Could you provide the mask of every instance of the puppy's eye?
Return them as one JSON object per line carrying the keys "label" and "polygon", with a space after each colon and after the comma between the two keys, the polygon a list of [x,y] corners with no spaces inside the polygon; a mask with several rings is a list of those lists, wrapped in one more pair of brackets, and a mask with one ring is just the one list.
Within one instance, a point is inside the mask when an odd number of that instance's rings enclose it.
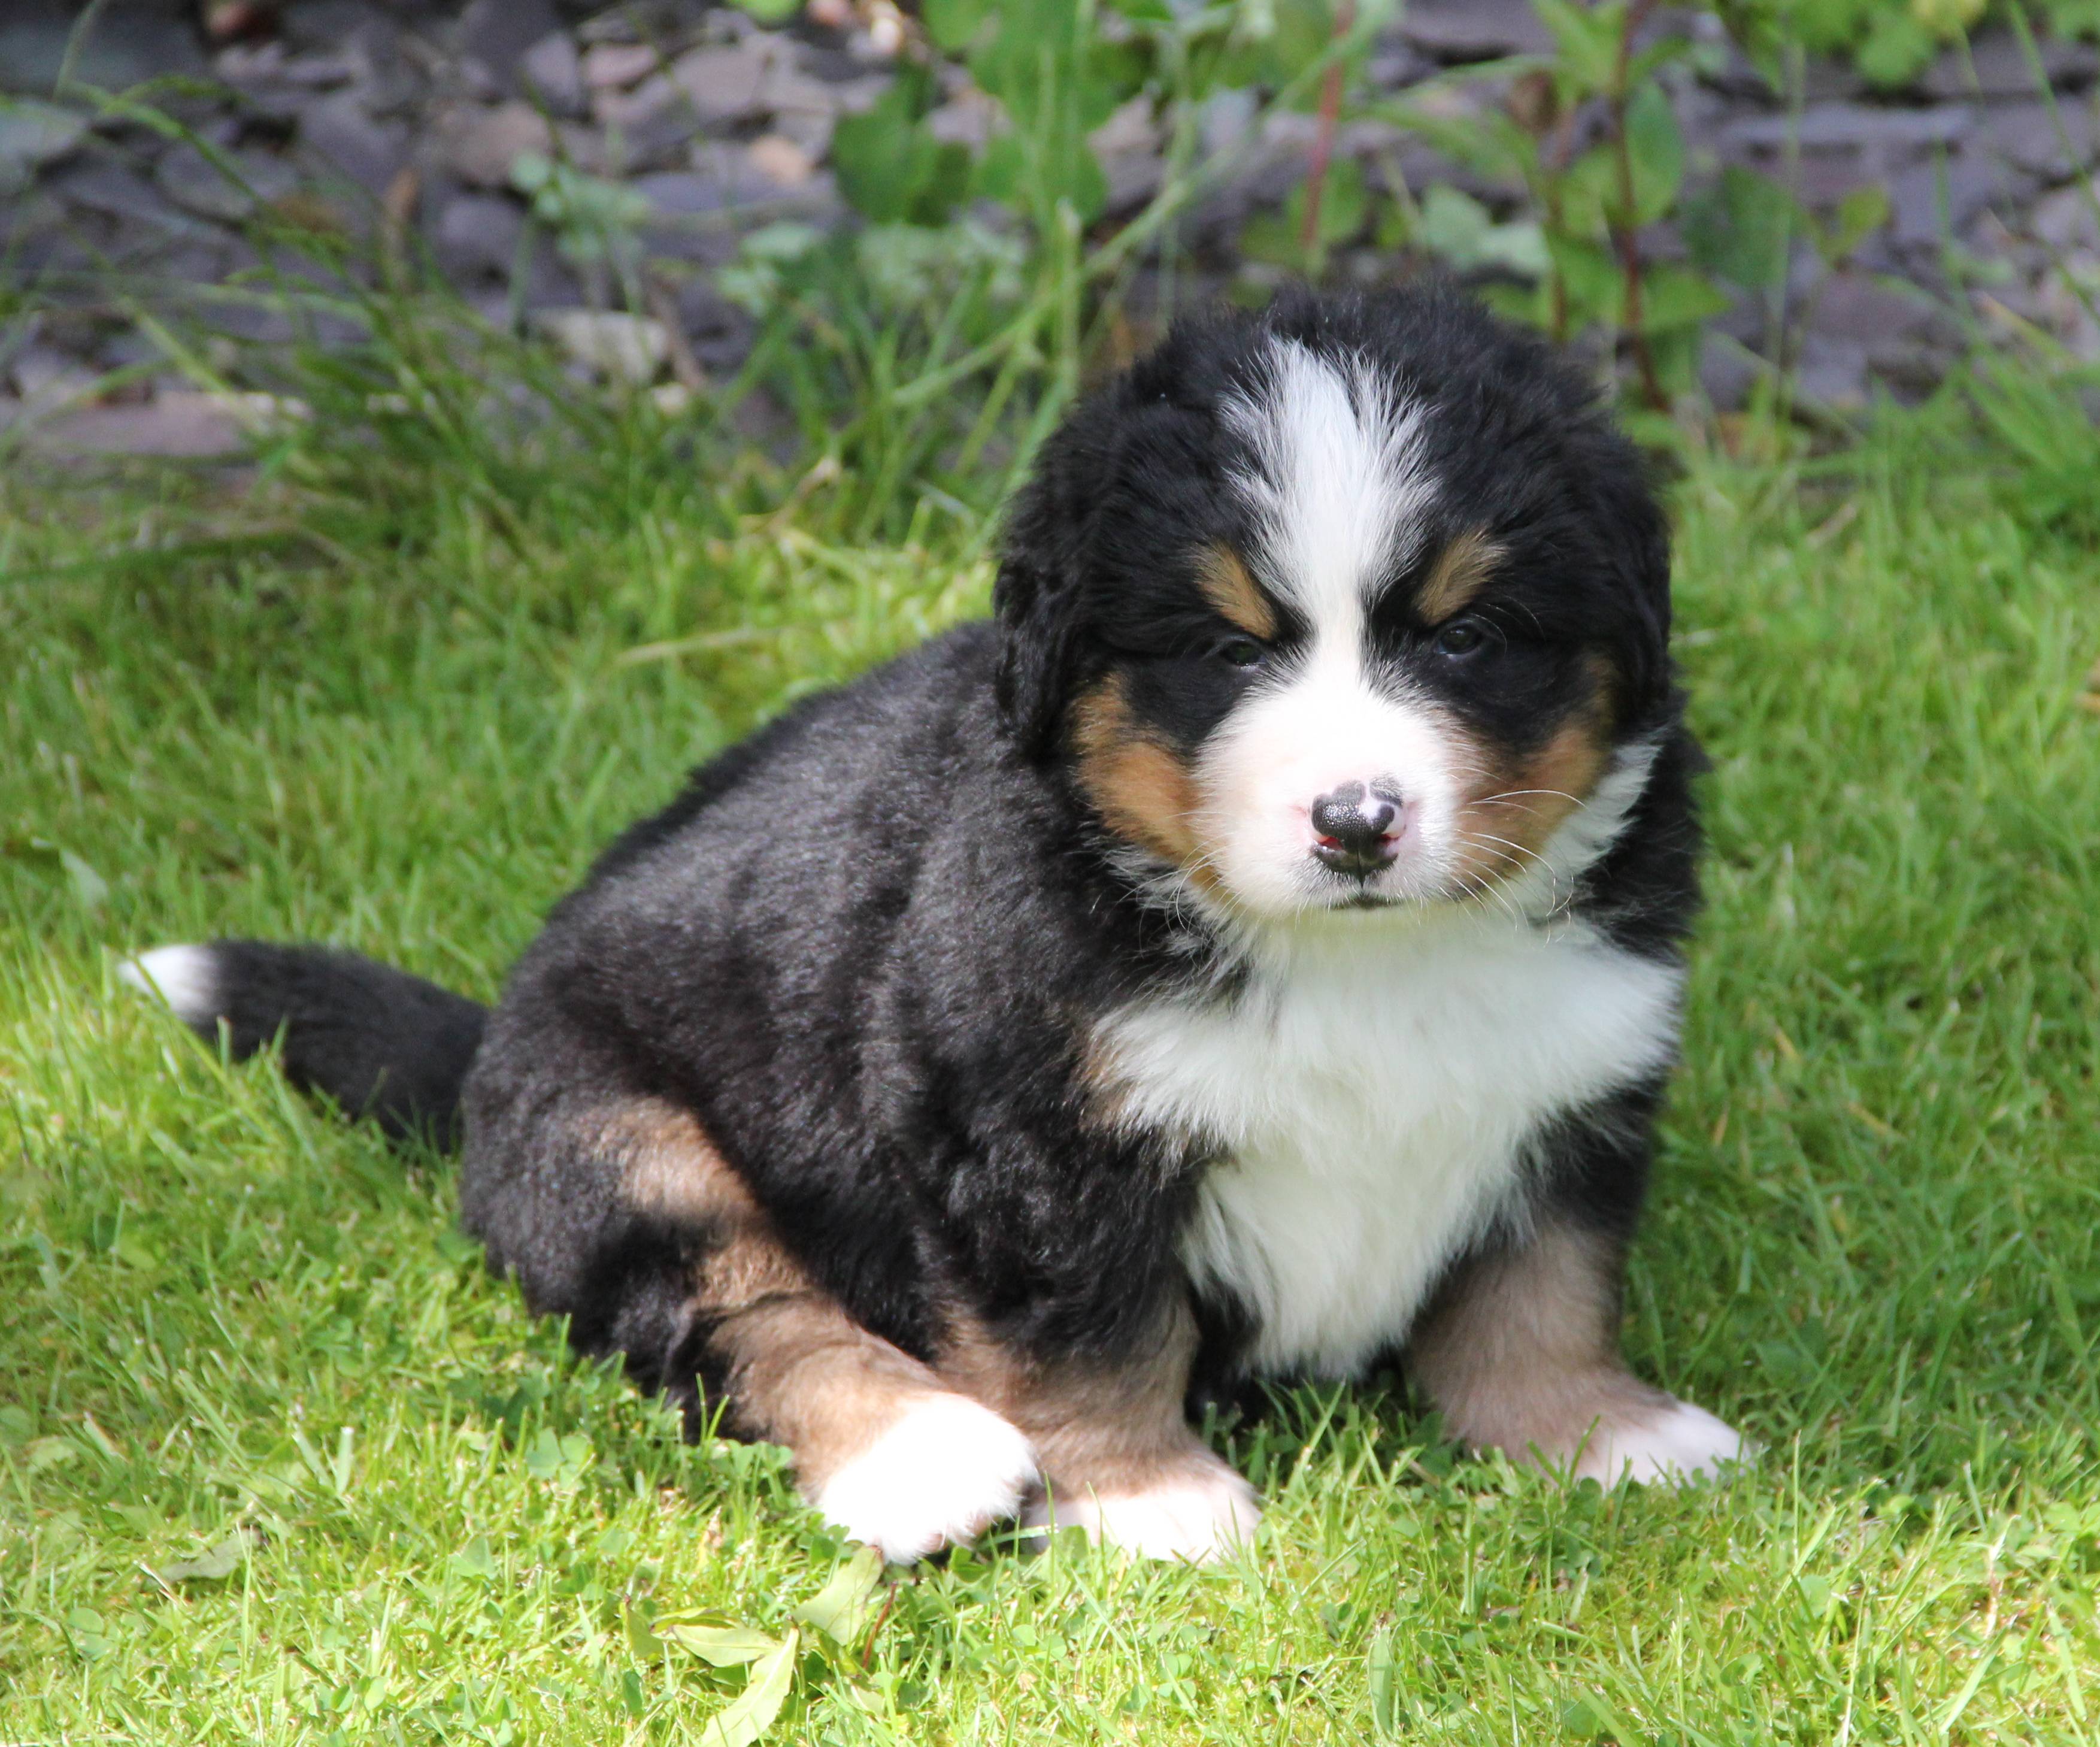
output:
{"label": "puppy's eye", "polygon": [[1251,668],[1258,665],[1264,660],[1268,652],[1264,646],[1255,639],[1248,637],[1232,637],[1216,645],[1214,652],[1217,658],[1236,668]]}
{"label": "puppy's eye", "polygon": [[1468,655],[1477,651],[1485,641],[1485,633],[1476,620],[1460,619],[1445,625],[1438,633],[1432,646],[1436,652],[1445,656],[1457,658]]}

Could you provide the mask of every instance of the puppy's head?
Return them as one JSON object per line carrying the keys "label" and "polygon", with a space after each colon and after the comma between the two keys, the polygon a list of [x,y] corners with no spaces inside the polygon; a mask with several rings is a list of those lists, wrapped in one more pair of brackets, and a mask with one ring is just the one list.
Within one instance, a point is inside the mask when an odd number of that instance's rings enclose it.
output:
{"label": "puppy's head", "polygon": [[999,690],[1013,732],[1035,756],[1064,758],[1101,823],[1136,853],[1231,911],[1255,917],[1468,898],[1539,866],[1628,748],[1656,727],[1669,710],[1667,538],[1635,451],[1611,429],[1588,386],[1538,342],[1504,328],[1462,296],[1436,289],[1343,302],[1291,298],[1255,319],[1216,318],[1180,324],[1154,355],[1081,406],[1051,442],[1011,517],[996,598],[1007,639]]}

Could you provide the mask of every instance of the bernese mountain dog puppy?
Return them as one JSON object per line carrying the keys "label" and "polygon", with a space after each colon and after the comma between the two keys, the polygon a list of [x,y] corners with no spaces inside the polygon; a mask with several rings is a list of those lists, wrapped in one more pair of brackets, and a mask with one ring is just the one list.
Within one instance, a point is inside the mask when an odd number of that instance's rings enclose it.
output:
{"label": "bernese mountain dog puppy", "polygon": [[1672,680],[1667,532],[1641,463],[1574,369],[1454,292],[1432,288],[1194,319],[1068,417],[1009,514],[990,622],[970,624],[789,713],[699,769],[670,806],[620,837],[550,917],[493,1011],[347,954],[249,942],[161,948],[126,968],[198,1030],[245,1052],[278,1036],[294,1078],[393,1127],[462,1131],[464,1220],[530,1303],[704,1424],[788,1446],[805,1495],[846,1533],[907,1561],[1005,1520],[1077,1525],[1141,1554],[1201,1559],[1251,1534],[1255,1494],[1191,1429],[1190,1405],[1260,1378],[1352,1378],[1397,1357],[1459,1438],[1602,1481],[1696,1476],[1743,1453],[1736,1432],[1630,1374],[1617,1351],[1621,1281],[1677,1039],[1700,840],[1688,782],[1700,761]]}

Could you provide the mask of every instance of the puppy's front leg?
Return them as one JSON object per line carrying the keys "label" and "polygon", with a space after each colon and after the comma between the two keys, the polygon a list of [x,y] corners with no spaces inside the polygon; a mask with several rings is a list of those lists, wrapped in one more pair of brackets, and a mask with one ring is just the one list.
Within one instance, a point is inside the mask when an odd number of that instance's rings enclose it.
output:
{"label": "puppy's front leg", "polygon": [[1152,1338],[1119,1360],[1036,1360],[1017,1352],[964,1317],[955,1318],[954,1335],[938,1361],[942,1378],[994,1409],[1026,1432],[1036,1453],[1044,1484],[1022,1515],[1027,1527],[1079,1526],[1095,1537],[1147,1557],[1201,1561],[1219,1557],[1251,1537],[1260,1512],[1252,1486],[1203,1445],[1186,1421],[1185,1402],[1198,1339],[1195,1320],[1185,1300],[1178,1298],[1163,1309]]}
{"label": "puppy's front leg", "polygon": [[1409,1365],[1454,1432],[1470,1445],[1501,1447],[1516,1460],[1537,1462],[1610,1485],[1627,1474],[1641,1481],[1694,1478],[1745,1454],[1742,1437],[1715,1416],[1637,1379],[1624,1365],[1617,1338],[1625,1251],[1621,1241],[1561,1215],[1548,1213],[1527,1240],[1497,1247],[1464,1262],[1418,1327],[1409,1348]]}

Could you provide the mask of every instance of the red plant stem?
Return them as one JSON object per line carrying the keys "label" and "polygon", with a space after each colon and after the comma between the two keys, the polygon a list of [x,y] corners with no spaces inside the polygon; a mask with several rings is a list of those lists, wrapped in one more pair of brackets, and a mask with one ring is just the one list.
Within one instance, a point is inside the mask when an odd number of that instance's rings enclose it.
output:
{"label": "red plant stem", "polygon": [[868,1630],[861,1649],[860,1661],[864,1670],[870,1665],[876,1639],[889,1617],[895,1603],[898,1586],[893,1582],[886,1590],[881,1607]]}
{"label": "red plant stem", "polygon": [[1626,134],[1627,90],[1632,41],[1638,29],[1654,7],[1654,0],[1634,0],[1629,8],[1617,49],[1616,74],[1609,104],[1615,135],[1620,213],[1610,227],[1619,257],[1624,285],[1624,324],[1640,380],[1643,395],[1651,411],[1667,412],[1669,404],[1645,330],[1641,262],[1636,232],[1635,182],[1630,146]]}
{"label": "red plant stem", "polygon": [[[1547,230],[1551,236],[1564,233],[1562,180],[1573,155],[1577,111],[1572,104],[1565,108],[1555,126],[1551,173],[1542,176]],[[1555,344],[1564,344],[1568,337],[1570,321],[1569,302],[1564,275],[1558,262],[1551,263],[1549,275],[1551,333]]]}
{"label": "red plant stem", "polygon": [[[1306,183],[1306,199],[1299,240],[1309,263],[1318,243],[1325,184],[1330,164],[1344,86],[1344,67],[1339,52],[1324,75],[1316,135]],[[1338,46],[1354,27],[1356,0],[1339,0],[1332,28],[1332,39]]]}

